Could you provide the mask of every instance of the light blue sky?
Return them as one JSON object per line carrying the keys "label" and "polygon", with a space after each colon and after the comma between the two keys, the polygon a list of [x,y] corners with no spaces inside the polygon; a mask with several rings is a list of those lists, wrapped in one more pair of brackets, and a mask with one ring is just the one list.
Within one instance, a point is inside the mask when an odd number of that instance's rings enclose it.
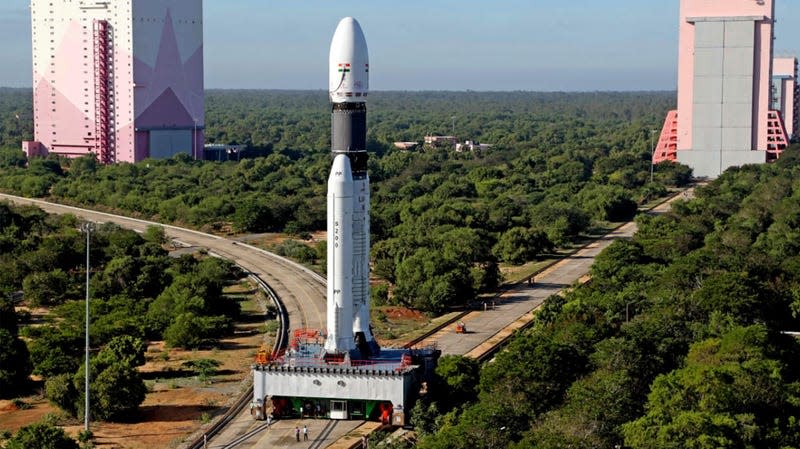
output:
{"label": "light blue sky", "polygon": [[[207,88],[326,89],[328,47],[338,19],[351,14],[360,21],[370,46],[371,87],[376,90],[606,90],[670,90],[676,87],[678,0],[369,0],[205,0],[205,52]],[[29,0],[0,0],[0,86],[31,86],[31,77]],[[776,53],[800,51],[800,0],[777,0]]]}

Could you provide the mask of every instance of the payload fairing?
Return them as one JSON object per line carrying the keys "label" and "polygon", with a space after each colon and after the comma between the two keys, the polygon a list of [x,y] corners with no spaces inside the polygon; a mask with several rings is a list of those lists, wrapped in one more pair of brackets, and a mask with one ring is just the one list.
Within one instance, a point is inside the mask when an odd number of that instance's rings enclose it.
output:
{"label": "payload fairing", "polygon": [[365,359],[379,352],[379,348],[370,330],[369,302],[370,206],[369,178],[367,171],[366,132],[366,100],[369,88],[369,64],[366,40],[358,22],[350,16],[340,21],[334,34],[330,49],[329,92],[332,105],[332,120],[331,141],[334,160],[328,184],[328,241],[327,334],[325,349],[328,354],[349,354]]}

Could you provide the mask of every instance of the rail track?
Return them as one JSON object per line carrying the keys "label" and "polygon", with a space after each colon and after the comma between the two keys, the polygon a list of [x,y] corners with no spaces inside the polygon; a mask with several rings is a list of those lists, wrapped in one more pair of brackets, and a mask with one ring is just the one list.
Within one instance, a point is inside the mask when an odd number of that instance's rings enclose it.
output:
{"label": "rail track", "polygon": [[[251,401],[253,394],[252,384],[234,403],[225,414],[199,437],[190,443],[186,448],[193,449],[203,449],[207,444],[208,439],[213,438],[222,430],[237,416],[244,411],[244,410]],[[267,295],[278,310],[278,316],[280,323],[276,338],[272,350],[273,356],[284,350],[288,342],[288,334],[289,318],[284,307],[282,302],[273,289],[258,276],[252,274],[248,277],[257,284]],[[269,425],[263,424],[256,429],[247,433],[223,446],[226,449],[232,448],[238,445],[252,436],[266,429]]]}

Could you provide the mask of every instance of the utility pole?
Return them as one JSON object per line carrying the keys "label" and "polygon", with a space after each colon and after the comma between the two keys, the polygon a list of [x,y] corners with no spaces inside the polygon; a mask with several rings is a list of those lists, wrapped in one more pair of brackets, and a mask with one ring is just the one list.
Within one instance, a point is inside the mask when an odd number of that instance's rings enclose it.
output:
{"label": "utility pole", "polygon": [[89,325],[90,319],[89,299],[90,263],[90,238],[91,234],[95,229],[95,224],[92,222],[87,222],[82,225],[82,229],[86,234],[86,274],[85,307],[85,402],[84,431],[89,432],[90,408],[90,348]]}
{"label": "utility pole", "polygon": [[654,181],[654,158],[657,147],[656,143],[655,143],[653,138],[655,135],[656,130],[655,129],[651,129],[651,137],[650,141],[652,150],[651,152],[651,156],[650,179],[651,185]]}
{"label": "utility pole", "polygon": [[453,138],[454,144],[454,149],[456,149],[458,145],[458,141],[455,134],[455,122],[456,116],[451,116],[452,123],[451,134]]}

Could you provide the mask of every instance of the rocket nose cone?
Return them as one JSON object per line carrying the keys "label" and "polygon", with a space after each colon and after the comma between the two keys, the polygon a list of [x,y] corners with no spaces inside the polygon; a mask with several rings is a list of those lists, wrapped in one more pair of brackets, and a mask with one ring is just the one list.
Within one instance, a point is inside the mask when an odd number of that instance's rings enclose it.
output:
{"label": "rocket nose cone", "polygon": [[340,154],[335,157],[332,165],[330,177],[334,179],[346,181],[352,181],[352,172],[351,168],[350,159],[346,155]]}
{"label": "rocket nose cone", "polygon": [[354,18],[349,16],[341,19],[337,27],[347,26],[354,27],[354,26],[360,28],[358,21]]}
{"label": "rocket nose cone", "polygon": [[328,182],[329,194],[333,193],[335,196],[344,197],[350,197],[353,193],[353,181],[350,160],[346,155],[340,154],[336,156],[332,165]]}
{"label": "rocket nose cone", "polygon": [[344,19],[340,20],[338,25],[336,25],[336,30],[333,34],[333,42],[336,42],[336,37],[339,36],[343,42],[353,42],[359,40],[367,41],[364,37],[364,32],[361,28],[361,24],[357,20],[352,17],[345,17]]}
{"label": "rocket nose cone", "polygon": [[[359,59],[368,64],[368,51],[365,37],[362,29],[357,20],[351,17],[346,17],[339,22],[333,36],[331,43],[330,51],[332,59],[334,56],[339,59],[348,60]],[[331,60],[331,64],[335,61]]]}
{"label": "rocket nose cone", "polygon": [[334,102],[353,101],[362,101],[369,88],[369,57],[366,39],[358,21],[351,17],[344,17],[338,24],[331,42],[329,58],[329,91]]}

